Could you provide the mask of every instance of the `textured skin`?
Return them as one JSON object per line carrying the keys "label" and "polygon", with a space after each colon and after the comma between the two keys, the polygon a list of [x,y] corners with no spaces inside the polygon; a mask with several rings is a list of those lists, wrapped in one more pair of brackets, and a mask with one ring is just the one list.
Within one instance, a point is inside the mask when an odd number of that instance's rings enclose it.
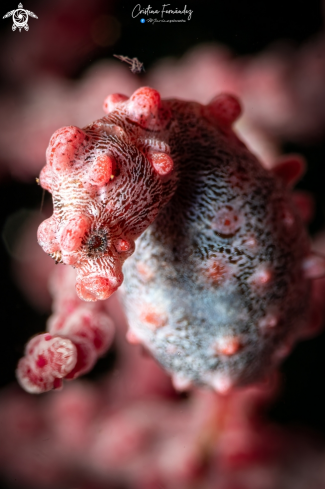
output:
{"label": "textured skin", "polygon": [[232,386],[250,383],[260,378],[289,351],[291,346],[301,335],[309,320],[310,279],[314,273],[306,274],[305,260],[310,253],[308,239],[287,187],[292,185],[302,171],[303,163],[295,157],[282,161],[273,173],[265,169],[236,136],[230,127],[241,111],[236,99],[227,95],[218,96],[208,105],[175,100],[161,101],[158,92],[147,87],[137,90],[130,99],[118,94],[107,97],[104,106],[109,115],[82,130],[70,126],[53,134],[47,154],[47,164],[40,176],[41,185],[53,193],[54,214],[39,227],[38,240],[45,251],[58,261],[73,265],[77,271],[77,293],[83,299],[90,301],[108,298],[123,282],[122,263],[134,252],[134,240],[138,238],[136,251],[124,266],[125,282],[124,299],[130,327],[129,340],[143,343],[173,376],[175,387],[185,389],[193,383],[208,385],[221,392],[227,392]]}
{"label": "textured skin", "polygon": [[25,355],[18,363],[16,374],[19,384],[30,393],[37,394],[62,387],[63,379],[74,379],[91,370],[98,359],[106,353],[112,342],[114,335],[114,326],[106,311],[102,302],[92,303],[82,301],[77,297],[74,286],[75,278],[75,273],[69,266],[61,269],[56,269],[51,281],[51,290],[53,298],[53,312],[47,323],[47,333],[35,336],[26,344]]}
{"label": "textured skin", "polygon": [[[57,131],[52,137],[47,153],[47,166],[41,171],[40,182],[43,187],[52,192],[54,208],[53,216],[42,223],[37,234],[41,247],[59,262],[75,266],[78,272],[77,291],[80,297],[85,300],[107,299],[121,284],[123,279],[121,267],[125,259],[134,252],[134,241],[149,225],[156,217],[160,208],[171,196],[175,186],[173,178],[160,176],[145,156],[151,143],[147,141],[146,134],[135,124],[128,124],[127,132],[123,130],[123,117],[116,117],[105,118],[92,124],[83,131],[71,126]],[[132,112],[132,98],[129,105]]]}

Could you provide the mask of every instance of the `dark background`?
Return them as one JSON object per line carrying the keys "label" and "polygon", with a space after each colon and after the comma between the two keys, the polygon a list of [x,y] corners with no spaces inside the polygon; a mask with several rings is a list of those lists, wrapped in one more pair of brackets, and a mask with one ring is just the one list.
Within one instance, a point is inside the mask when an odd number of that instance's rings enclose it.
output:
{"label": "dark background", "polygon": [[[120,37],[112,47],[103,47],[84,55],[85,49],[76,49],[75,56],[79,58],[71,71],[61,69],[61,75],[72,78],[79,78],[88,66],[101,58],[109,58],[115,53],[125,54],[131,57],[138,57],[145,65],[146,70],[159,58],[170,55],[181,56],[190,48],[200,43],[213,41],[227,45],[238,55],[256,54],[278,40],[287,39],[298,46],[324,28],[321,2],[315,0],[303,1],[245,1],[217,0],[209,2],[186,1],[187,8],[194,11],[191,21],[184,24],[140,24],[140,16],[133,20],[130,13],[137,2],[102,2],[99,7],[101,13],[115,16],[121,27]],[[325,434],[325,333],[315,339],[299,344],[283,366],[283,391],[271,410],[271,416],[282,423],[303,425],[314,429],[321,434]],[[24,344],[31,335],[43,330],[47,314],[41,315],[32,309],[12,280],[10,258],[1,240],[0,267],[1,326],[0,359],[0,386],[14,381],[15,366],[23,351]],[[324,227],[325,193],[325,139],[306,145],[284,143],[283,150],[304,153],[309,163],[309,171],[298,186],[309,190],[315,195],[317,206],[316,218],[310,226],[313,233]],[[1,231],[9,215],[22,208],[36,209],[40,207],[41,189],[33,183],[20,183],[5,175],[0,182],[0,225]],[[46,8],[52,8],[56,0],[23,0],[24,7],[36,13],[40,18]],[[1,90],[17,90],[17,96],[23,88],[24,80],[13,80],[8,78],[5,68],[0,75]],[[12,33],[10,20],[0,20],[0,45],[3,49]],[[8,11],[17,8],[18,0],[1,2],[1,17]],[[71,36],[75,27],[76,15],[72,12],[61,21],[71,25]],[[104,359],[95,370],[95,375],[104,370],[106,364]],[[185,1],[170,1],[171,5],[183,8]],[[150,6],[160,8],[163,2],[150,1]],[[85,26],[85,44],[89,35]],[[142,8],[148,7],[148,3],[141,2]],[[32,30],[32,19],[29,23]]]}

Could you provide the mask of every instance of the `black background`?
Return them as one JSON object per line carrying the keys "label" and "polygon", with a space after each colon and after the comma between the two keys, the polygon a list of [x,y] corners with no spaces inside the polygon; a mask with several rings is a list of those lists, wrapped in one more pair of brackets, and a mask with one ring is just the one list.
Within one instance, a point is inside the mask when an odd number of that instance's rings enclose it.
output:
{"label": "black background", "polygon": [[[102,12],[114,15],[121,24],[121,36],[113,47],[99,49],[96,53],[81,59],[76,70],[68,75],[73,78],[79,78],[88,66],[101,58],[109,58],[115,53],[121,53],[131,57],[137,56],[145,65],[146,71],[158,58],[170,55],[181,56],[190,48],[199,43],[212,41],[225,44],[239,55],[253,54],[259,52],[280,39],[287,39],[298,46],[323,28],[322,4],[317,0],[301,1],[230,1],[215,0],[210,2],[186,2],[187,7],[193,10],[192,20],[184,24],[141,24],[138,18],[132,20],[131,11],[137,2],[102,2]],[[292,423],[311,427],[320,433],[325,433],[325,333],[315,339],[299,344],[283,365],[284,381],[281,395],[272,408],[271,416],[282,423]],[[43,330],[47,314],[40,315],[30,307],[12,280],[10,259],[1,240],[0,247],[0,290],[1,306],[0,377],[1,387],[14,380],[14,368],[23,351],[24,344],[32,334]],[[325,192],[325,146],[324,139],[308,145],[285,143],[283,149],[303,153],[309,161],[309,171],[298,186],[312,191],[317,203],[316,217],[310,228],[313,234],[324,226]],[[6,177],[0,181],[0,225],[1,231],[8,215],[22,208],[38,209],[41,201],[41,190],[34,182],[22,183]],[[24,6],[40,16],[39,12],[54,0],[23,0]],[[10,21],[0,20],[0,45],[4,46],[9,35],[13,35]],[[1,2],[1,18],[7,11],[17,8],[18,0]],[[0,78],[2,90],[12,89],[4,71]],[[171,1],[171,6],[184,7],[185,1]],[[160,8],[163,2],[151,1],[150,6]],[[22,82],[13,88],[19,93],[23,86]],[[105,360],[97,368],[97,373],[105,368]],[[144,9],[149,4],[141,2]]]}

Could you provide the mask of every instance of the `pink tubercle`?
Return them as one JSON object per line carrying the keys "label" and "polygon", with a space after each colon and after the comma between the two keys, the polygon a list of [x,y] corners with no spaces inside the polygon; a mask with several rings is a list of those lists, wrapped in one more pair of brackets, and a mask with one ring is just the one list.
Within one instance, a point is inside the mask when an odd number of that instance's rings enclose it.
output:
{"label": "pink tubercle", "polygon": [[37,235],[38,242],[43,249],[47,253],[52,253],[59,250],[60,248],[56,235],[57,228],[57,224],[53,216],[42,222],[38,228]]}
{"label": "pink tubercle", "polygon": [[293,346],[293,345],[292,341],[288,340],[287,341],[279,347],[274,353],[274,359],[276,362],[281,361],[289,355],[292,350]]}
{"label": "pink tubercle", "polygon": [[239,337],[234,336],[230,336],[228,335],[218,339],[214,344],[213,347],[215,354],[220,355],[228,356],[232,356],[238,352],[241,349],[242,345]]}
{"label": "pink tubercle", "polygon": [[232,206],[226,205],[228,206],[223,207],[217,211],[212,221],[211,225],[212,229],[222,235],[226,235],[226,236],[235,234],[239,230],[242,225],[243,219],[240,213],[235,210]]}
{"label": "pink tubercle", "polygon": [[315,211],[315,203],[312,195],[307,192],[299,190],[300,191],[294,191],[291,196],[294,204],[298,211],[301,218],[304,223],[308,224],[312,219],[314,215]]}
{"label": "pink tubercle", "polygon": [[141,340],[138,337],[135,332],[130,329],[129,329],[126,334],[126,338],[129,343],[135,345],[141,344]]}
{"label": "pink tubercle", "polygon": [[256,250],[258,247],[258,242],[255,236],[248,236],[244,241],[245,246],[251,250]]}
{"label": "pink tubercle", "polygon": [[[166,347],[166,352],[171,355],[175,355],[177,353],[178,349],[176,345],[169,343]],[[167,335],[166,335],[167,337],[169,336]]]}
{"label": "pink tubercle", "polygon": [[88,174],[89,181],[93,185],[99,186],[100,187],[106,184],[111,180],[113,169],[116,165],[115,161],[113,157],[108,155],[99,155],[96,159],[91,168]]}
{"label": "pink tubercle", "polygon": [[129,251],[131,247],[130,243],[126,240],[122,239],[118,239],[115,246],[118,252],[125,252]]}
{"label": "pink tubercle", "polygon": [[146,263],[139,261],[138,263],[137,261],[136,268],[137,270],[142,279],[146,281],[150,281],[154,276],[154,273]]}
{"label": "pink tubercle", "polygon": [[104,102],[103,107],[104,112],[108,114],[113,111],[116,107],[116,105],[126,101],[128,98],[127,96],[122,94],[116,93],[107,96]]}
{"label": "pink tubercle", "polygon": [[299,180],[304,173],[306,168],[306,163],[303,157],[299,155],[285,155],[277,161],[275,166],[272,170],[273,174],[274,174],[280,178],[286,186],[291,187]]}
{"label": "pink tubercle", "polygon": [[189,390],[193,385],[192,381],[191,380],[186,378],[183,376],[177,374],[173,374],[172,377],[172,382],[173,386],[177,391],[182,392]]}
{"label": "pink tubercle", "polygon": [[282,209],[281,215],[280,219],[281,217],[282,222],[289,232],[290,229],[293,229],[293,227],[295,223],[295,217],[290,209],[284,205]]}
{"label": "pink tubercle", "polygon": [[76,154],[79,149],[80,145],[82,145],[87,136],[80,128],[73,126],[68,126],[62,128],[55,132],[51,138],[49,146],[47,150],[47,162],[55,172],[61,172],[67,170],[71,165]]}
{"label": "pink tubercle", "polygon": [[158,91],[153,89],[149,87],[142,87],[134,92],[130,99],[130,106],[134,108],[135,111],[139,111],[145,116],[149,117],[152,114],[158,114],[158,110],[161,106],[161,97]]}
{"label": "pink tubercle", "polygon": [[312,254],[305,258],[302,265],[304,277],[307,279],[314,279],[321,278],[325,276],[325,256],[317,254]]}
{"label": "pink tubercle", "polygon": [[50,165],[45,165],[40,172],[39,181],[42,188],[50,192],[52,192],[52,182],[53,174],[52,169]]}
{"label": "pink tubercle", "polygon": [[203,275],[211,282],[215,285],[220,284],[221,284],[227,275],[227,269],[225,264],[220,260],[213,259],[215,260],[210,260],[206,265],[206,266],[203,270]]}
{"label": "pink tubercle", "polygon": [[219,95],[212,99],[212,100],[208,105],[211,114],[221,123],[225,125],[231,125],[234,121],[238,119],[242,111],[240,103],[238,99],[233,95],[224,93]]}
{"label": "pink tubercle", "polygon": [[222,394],[220,395],[225,395],[229,393],[233,387],[233,383],[231,379],[228,374],[224,373],[217,373],[213,375],[212,374],[211,382],[210,380],[211,385],[217,393]]}
{"label": "pink tubercle", "polygon": [[168,174],[173,170],[174,166],[174,165],[173,161],[171,157],[165,153],[161,152],[155,152],[151,151],[148,155],[148,158],[150,162],[155,170],[159,175],[164,176]]}
{"label": "pink tubercle", "polygon": [[123,280],[123,276],[121,272],[121,274],[114,277],[109,278],[100,276],[87,276],[77,279],[76,286],[76,290],[78,295],[80,299],[91,302],[99,300],[105,300],[113,294],[121,284]]}
{"label": "pink tubercle", "polygon": [[279,321],[278,315],[272,313],[268,313],[267,315],[260,319],[258,325],[262,330],[271,328],[270,329],[274,328],[278,325]]}
{"label": "pink tubercle", "polygon": [[131,119],[145,129],[154,130],[159,130],[166,126],[171,117],[171,114],[169,109],[163,106],[159,92],[149,87],[142,87],[135,91],[128,102],[127,109]]}
{"label": "pink tubercle", "polygon": [[142,308],[140,315],[140,320],[146,324],[149,328],[150,329],[154,331],[157,329],[162,327],[166,325],[168,319],[166,314],[153,306],[149,305],[144,305]]}
{"label": "pink tubercle", "polygon": [[257,286],[264,286],[268,285],[271,281],[273,277],[273,274],[271,268],[267,265],[261,264],[257,269],[250,278],[249,280],[252,285]]}
{"label": "pink tubercle", "polygon": [[61,232],[60,241],[61,246],[63,251],[71,252],[76,250],[80,247],[82,240],[84,236],[87,231],[89,225],[88,220],[84,215],[80,214],[76,214],[71,216]]}

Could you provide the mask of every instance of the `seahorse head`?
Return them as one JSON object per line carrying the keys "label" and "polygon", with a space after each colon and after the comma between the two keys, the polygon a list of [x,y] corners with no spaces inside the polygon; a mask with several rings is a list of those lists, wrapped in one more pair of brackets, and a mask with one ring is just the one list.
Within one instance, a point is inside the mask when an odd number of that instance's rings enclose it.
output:
{"label": "seahorse head", "polygon": [[122,264],[135,250],[135,239],[152,223],[160,209],[170,198],[174,192],[176,177],[173,161],[169,155],[168,136],[168,126],[171,120],[171,113],[168,104],[162,103],[158,91],[145,87],[136,91],[130,98],[119,94],[110,95],[105,101],[104,108],[108,115],[83,129],[72,126],[61,128],[52,135],[47,152],[47,163],[40,173],[40,185],[53,195],[53,215],[41,224],[38,231],[38,241],[44,250],[58,262],[73,266],[77,271],[76,289],[80,298],[89,301],[108,298],[123,282]]}

